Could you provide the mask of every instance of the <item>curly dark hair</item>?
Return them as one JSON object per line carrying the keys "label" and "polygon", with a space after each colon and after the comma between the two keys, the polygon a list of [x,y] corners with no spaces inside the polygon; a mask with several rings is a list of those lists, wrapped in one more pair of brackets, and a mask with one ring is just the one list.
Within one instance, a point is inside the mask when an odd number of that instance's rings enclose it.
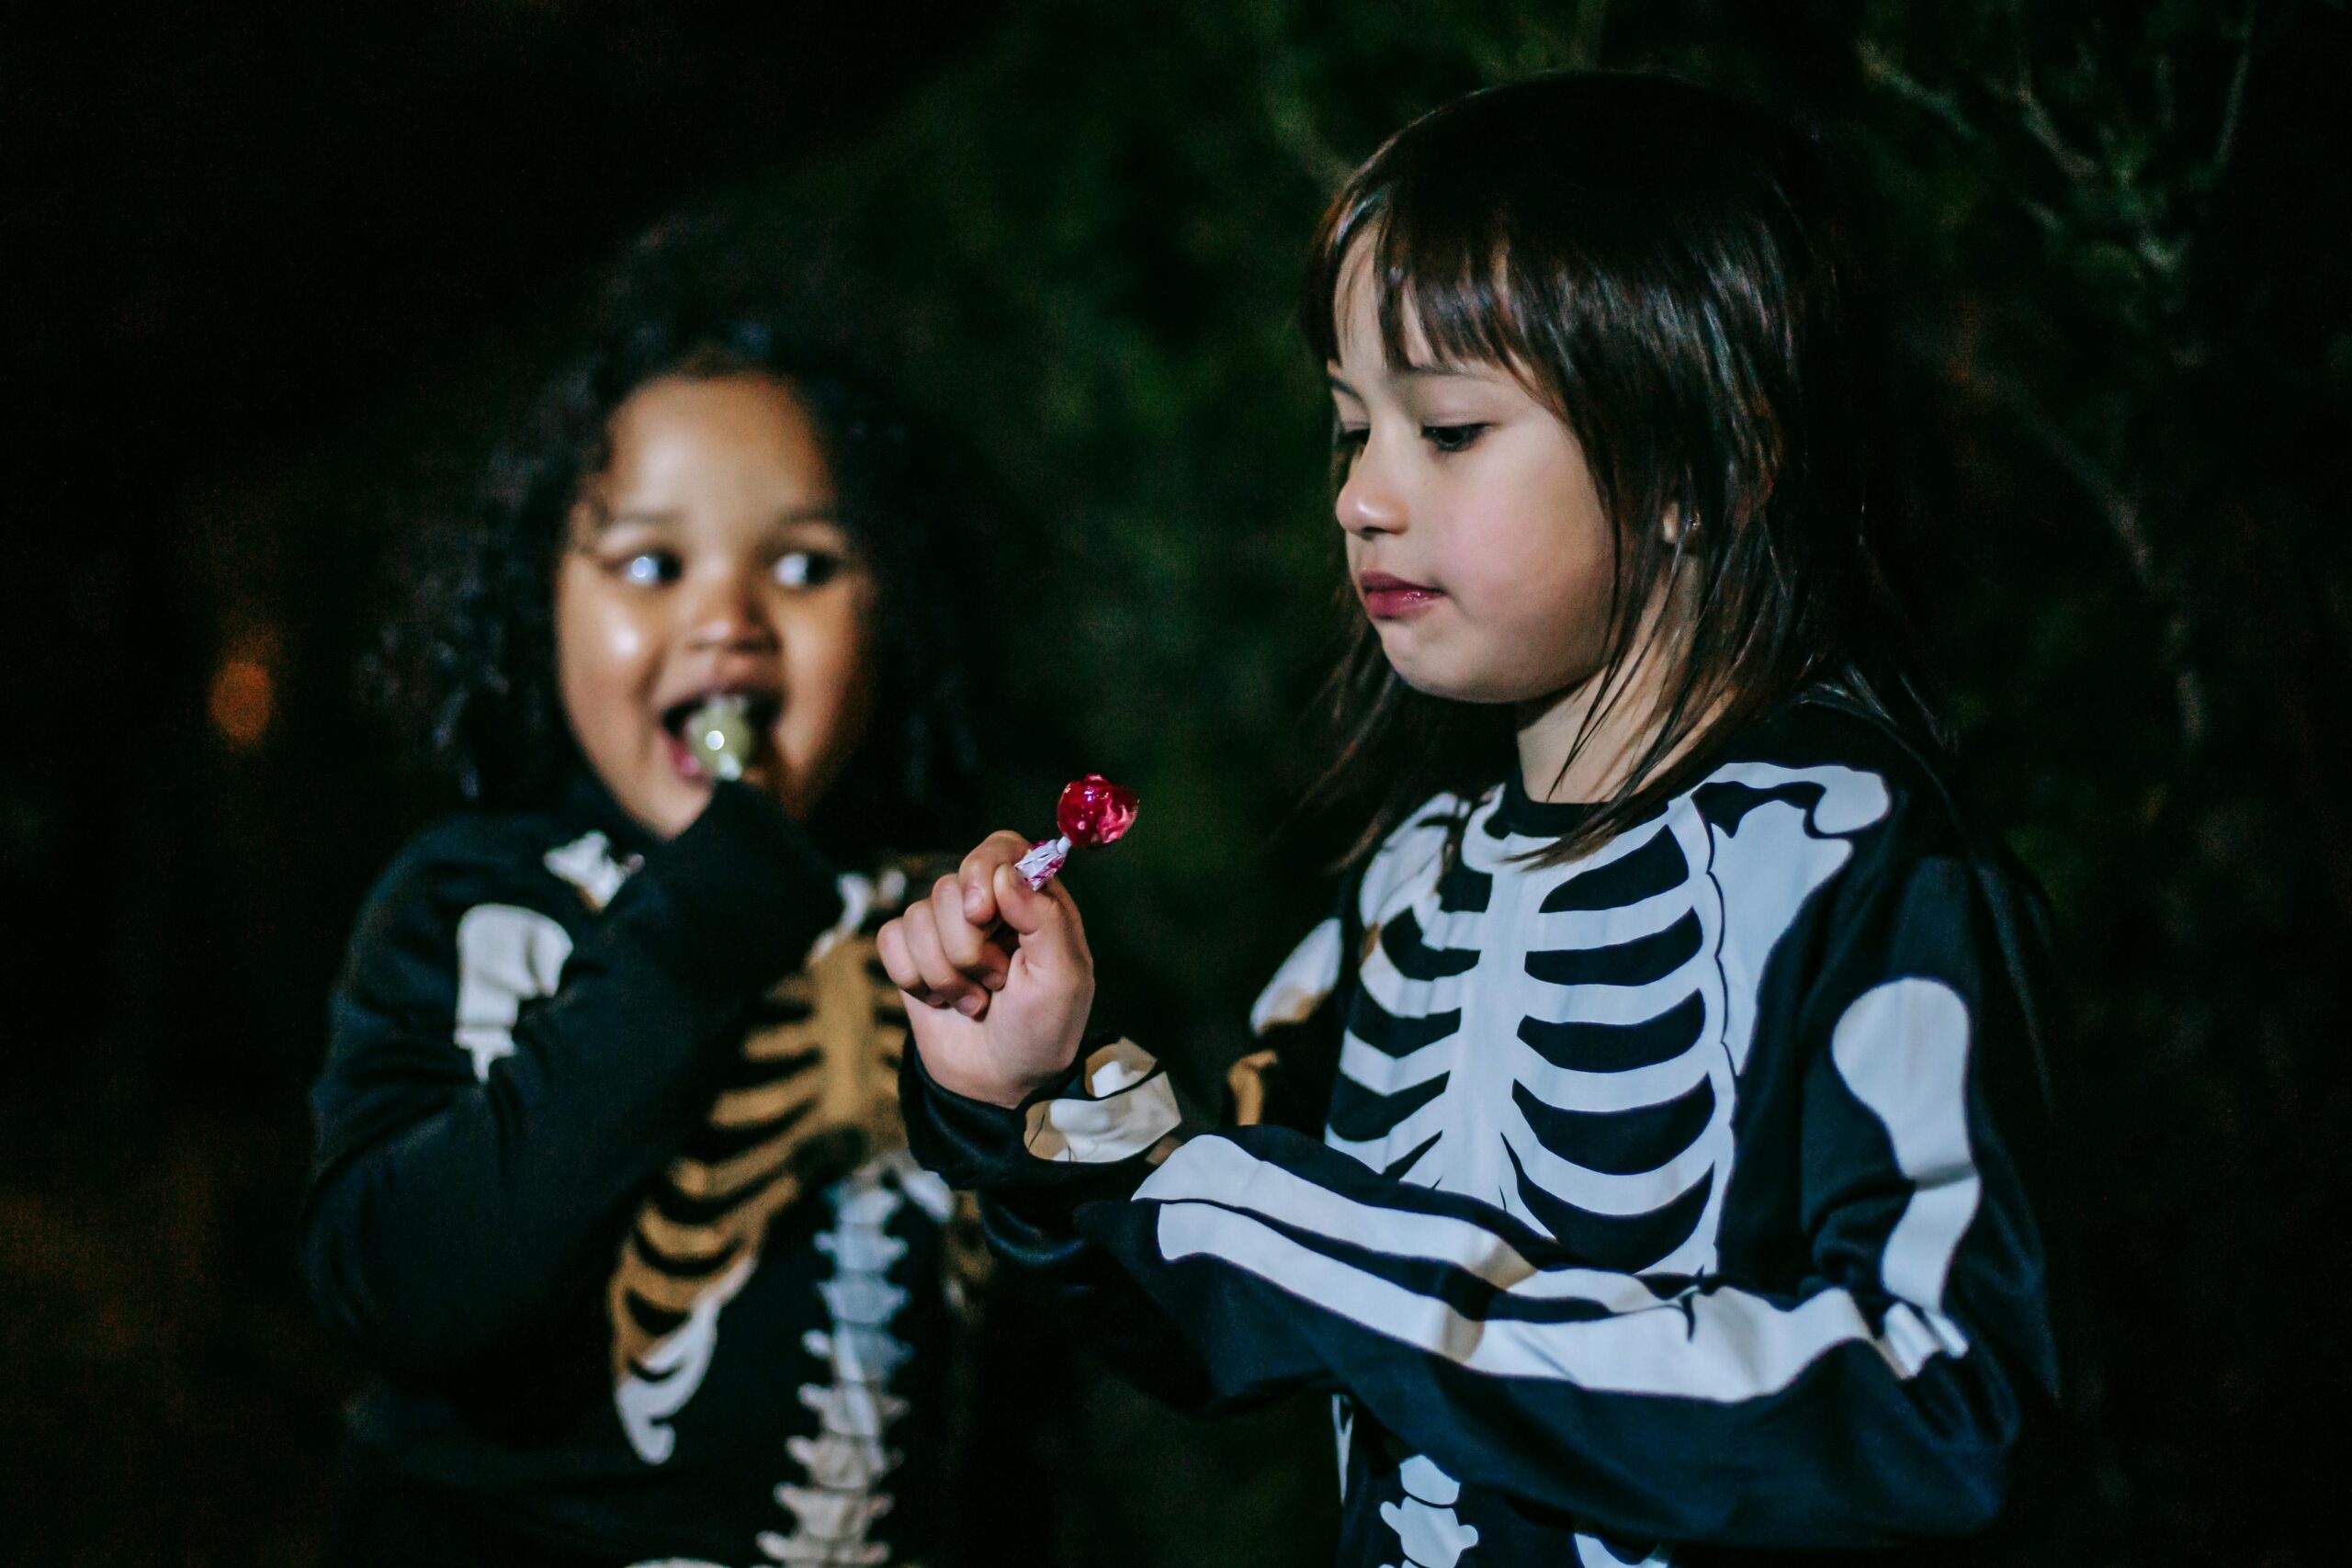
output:
{"label": "curly dark hair", "polygon": [[495,452],[469,503],[421,527],[370,681],[432,773],[472,805],[504,808],[545,803],[581,760],[560,705],[553,636],[555,570],[582,486],[607,464],[611,418],[635,389],[664,376],[767,375],[788,386],[810,413],[834,475],[840,523],[875,575],[876,725],[820,811],[819,834],[838,848],[912,847],[942,828],[941,808],[967,784],[974,770],[966,682],[950,597],[934,590],[957,577],[947,563],[949,521],[936,473],[910,423],[863,369],[799,317],[771,309],[709,316],[633,307],[546,385],[520,431]]}

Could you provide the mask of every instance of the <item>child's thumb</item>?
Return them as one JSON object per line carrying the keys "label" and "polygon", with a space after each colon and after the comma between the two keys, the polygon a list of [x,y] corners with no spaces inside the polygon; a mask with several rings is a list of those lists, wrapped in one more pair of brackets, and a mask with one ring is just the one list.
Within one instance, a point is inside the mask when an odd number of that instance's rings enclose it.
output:
{"label": "child's thumb", "polygon": [[999,913],[1007,927],[1022,937],[1023,951],[1033,960],[1057,964],[1072,954],[1076,911],[1068,893],[1057,880],[1042,890],[1033,890],[1012,864],[1000,865],[993,884]]}

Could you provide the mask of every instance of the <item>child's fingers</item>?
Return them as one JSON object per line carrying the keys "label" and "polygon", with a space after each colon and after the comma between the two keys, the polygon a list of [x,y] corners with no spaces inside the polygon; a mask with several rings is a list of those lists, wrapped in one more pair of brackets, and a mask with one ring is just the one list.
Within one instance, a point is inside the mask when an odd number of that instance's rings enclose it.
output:
{"label": "child's fingers", "polygon": [[993,892],[996,869],[1020,859],[1032,846],[1021,834],[1001,829],[986,838],[960,864],[956,876],[963,888],[964,916],[973,925],[984,929],[995,923],[1001,917]]}
{"label": "child's fingers", "polygon": [[909,949],[903,919],[894,919],[881,928],[876,938],[877,954],[891,982],[914,1000],[933,1006],[937,1005]]}
{"label": "child's fingers", "polygon": [[961,972],[946,954],[931,904],[925,900],[913,905],[900,917],[906,951],[934,1004],[951,1006],[969,1017],[978,1017],[986,1006],[988,992]]}
{"label": "child's fingers", "polygon": [[1010,954],[1002,944],[989,939],[992,928],[977,925],[965,917],[964,884],[956,875],[946,875],[935,884],[930,900],[933,921],[948,961],[962,974],[992,990],[1002,988],[1010,965]]}

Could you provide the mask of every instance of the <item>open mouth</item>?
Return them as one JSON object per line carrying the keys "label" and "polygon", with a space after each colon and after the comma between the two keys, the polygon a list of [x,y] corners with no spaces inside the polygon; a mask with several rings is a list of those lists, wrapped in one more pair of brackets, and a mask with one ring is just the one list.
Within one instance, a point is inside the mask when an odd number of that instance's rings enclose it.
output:
{"label": "open mouth", "polygon": [[662,708],[659,720],[668,739],[672,760],[683,776],[693,779],[738,777],[766,749],[768,732],[782,712],[781,696],[773,691],[718,688],[696,694]]}

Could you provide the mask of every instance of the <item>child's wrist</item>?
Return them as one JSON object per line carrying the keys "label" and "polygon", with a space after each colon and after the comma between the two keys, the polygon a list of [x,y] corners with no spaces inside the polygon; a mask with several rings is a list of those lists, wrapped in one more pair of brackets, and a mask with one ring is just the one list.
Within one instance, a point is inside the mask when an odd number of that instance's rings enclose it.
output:
{"label": "child's wrist", "polygon": [[935,1070],[926,1062],[926,1068],[933,1083],[942,1089],[964,1099],[1009,1110],[1018,1110],[1042,1084],[1023,1084],[1015,1080],[998,1077],[959,1075],[953,1070]]}
{"label": "child's wrist", "polygon": [[1084,1032],[1081,1028],[1057,1065],[1042,1070],[1023,1071],[996,1062],[972,1063],[956,1060],[952,1053],[926,1053],[918,1040],[913,1049],[925,1077],[937,1088],[960,1098],[1007,1110],[1019,1110],[1044,1090],[1069,1076],[1083,1050]]}
{"label": "child's wrist", "polygon": [[1068,1066],[1041,1077],[1026,1077],[1001,1073],[958,1071],[954,1065],[935,1065],[926,1056],[923,1061],[924,1070],[937,1087],[961,1098],[1010,1110],[1018,1110],[1036,1093],[1069,1071]]}

